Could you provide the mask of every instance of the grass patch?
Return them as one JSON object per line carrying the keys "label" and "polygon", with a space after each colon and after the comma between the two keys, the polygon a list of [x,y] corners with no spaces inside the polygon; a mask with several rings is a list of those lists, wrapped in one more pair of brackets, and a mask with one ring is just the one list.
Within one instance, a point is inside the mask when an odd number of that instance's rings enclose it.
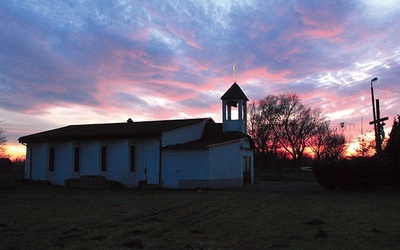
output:
{"label": "grass patch", "polygon": [[[316,179],[314,175],[311,171],[309,172],[293,169],[282,169],[279,180],[284,181],[315,181]],[[259,168],[255,168],[255,177],[256,181],[277,181],[278,177],[276,171],[275,171],[268,169]]]}
{"label": "grass patch", "polygon": [[280,248],[305,249],[393,249],[400,248],[400,216],[399,212],[400,196],[399,190],[383,190],[345,193],[326,190],[317,191],[279,192],[249,188],[229,190],[187,191],[161,190],[144,191],[134,190],[76,190],[51,186],[27,186],[23,188],[0,191],[0,249],[22,248],[27,249],[55,249],[59,248],[78,249],[98,248],[139,249],[269,249]]}

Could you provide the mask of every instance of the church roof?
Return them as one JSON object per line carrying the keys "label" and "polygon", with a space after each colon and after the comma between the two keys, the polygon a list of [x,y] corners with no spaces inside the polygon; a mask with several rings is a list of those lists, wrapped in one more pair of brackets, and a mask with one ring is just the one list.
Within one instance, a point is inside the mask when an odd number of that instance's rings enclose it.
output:
{"label": "church roof", "polygon": [[175,129],[207,120],[214,124],[214,121],[210,118],[198,118],[196,119],[189,119],[167,120],[136,122],[129,121],[125,123],[90,124],[82,125],[71,125],[52,130],[42,132],[26,136],[21,137],[18,139],[20,143],[37,142],[70,140],[93,139],[114,139],[132,137],[152,137],[157,136],[161,133],[170,130]]}
{"label": "church roof", "polygon": [[222,123],[207,123],[203,132],[202,137],[198,140],[196,140],[180,144],[165,146],[164,149],[170,149],[174,150],[183,149],[197,149],[206,148],[209,146],[222,143],[229,142],[245,138],[250,138],[249,136],[242,133],[243,132],[235,131],[223,132]]}
{"label": "church roof", "polygon": [[241,99],[244,100],[249,101],[249,100],[246,96],[242,90],[236,82],[234,82],[234,83],[225,93],[221,98],[221,100]]}

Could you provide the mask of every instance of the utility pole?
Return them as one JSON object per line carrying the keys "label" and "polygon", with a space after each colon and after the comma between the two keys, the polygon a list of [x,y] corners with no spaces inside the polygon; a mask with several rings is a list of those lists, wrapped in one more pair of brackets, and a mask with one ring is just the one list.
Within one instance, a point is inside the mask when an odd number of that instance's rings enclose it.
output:
{"label": "utility pole", "polygon": [[378,136],[376,138],[376,144],[377,154],[380,155],[382,150],[381,145],[382,143],[380,134],[381,132],[380,124],[381,126],[380,115],[380,110],[379,99],[376,99],[376,120],[377,122],[375,123],[376,125],[377,132],[376,132]]}
{"label": "utility pole", "polygon": [[373,124],[374,128],[375,142],[376,150],[377,155],[378,153],[378,133],[376,121],[377,120],[376,116],[375,107],[375,102],[373,86],[373,82],[377,81],[378,79],[377,77],[373,77],[375,78],[371,79],[371,96],[372,100],[373,118],[373,123],[371,123],[369,124]]}
{"label": "utility pole", "polygon": [[383,135],[381,139],[381,137],[384,123],[382,122],[388,120],[388,117],[386,117],[380,118],[380,110],[379,99],[376,99],[376,118],[375,120],[370,122],[369,124],[374,125],[375,131],[375,138],[376,148],[376,152],[378,156],[380,155],[382,150],[381,146],[383,138]]}

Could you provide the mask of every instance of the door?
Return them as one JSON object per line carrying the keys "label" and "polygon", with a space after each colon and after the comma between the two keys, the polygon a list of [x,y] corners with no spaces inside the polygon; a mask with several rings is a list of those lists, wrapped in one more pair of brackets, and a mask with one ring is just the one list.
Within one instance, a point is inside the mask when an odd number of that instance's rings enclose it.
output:
{"label": "door", "polygon": [[174,155],[165,155],[164,157],[163,172],[163,186],[166,188],[179,188],[179,173],[178,166],[177,161],[178,163],[178,157]]}
{"label": "door", "polygon": [[251,166],[251,157],[249,156],[243,156],[243,184],[247,184],[251,183],[251,170],[250,172]]}

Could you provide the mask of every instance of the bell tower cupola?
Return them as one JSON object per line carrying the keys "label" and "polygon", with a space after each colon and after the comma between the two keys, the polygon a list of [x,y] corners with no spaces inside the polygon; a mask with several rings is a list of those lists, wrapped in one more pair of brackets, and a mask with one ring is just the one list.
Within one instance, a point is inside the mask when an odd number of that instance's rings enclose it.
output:
{"label": "bell tower cupola", "polygon": [[247,105],[248,99],[242,90],[239,86],[235,81],[231,87],[227,90],[225,94],[221,97],[222,103],[223,132],[236,131],[244,133],[242,134],[247,134]]}

